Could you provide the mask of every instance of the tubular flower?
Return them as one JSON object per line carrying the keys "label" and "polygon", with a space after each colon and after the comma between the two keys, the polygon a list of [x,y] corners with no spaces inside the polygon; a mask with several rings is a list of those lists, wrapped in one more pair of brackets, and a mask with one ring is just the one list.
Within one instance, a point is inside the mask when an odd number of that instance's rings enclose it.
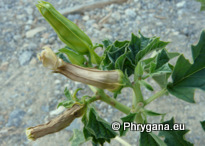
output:
{"label": "tubular flower", "polygon": [[64,62],[63,60],[59,58],[53,53],[51,49],[46,47],[45,49],[39,56],[40,61],[42,61],[44,66],[54,71],[54,73],[58,73],[62,74],[72,80],[95,86],[101,89],[108,89],[108,90],[113,92],[119,90],[123,85],[123,79],[124,75],[120,70],[106,71],[99,70],[97,69],[87,68],[79,66]]}

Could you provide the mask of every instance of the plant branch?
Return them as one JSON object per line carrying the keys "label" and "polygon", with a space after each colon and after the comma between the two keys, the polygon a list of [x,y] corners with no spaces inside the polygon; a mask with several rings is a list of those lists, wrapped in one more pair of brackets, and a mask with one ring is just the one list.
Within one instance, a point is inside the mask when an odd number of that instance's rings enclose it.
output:
{"label": "plant branch", "polygon": [[87,104],[89,104],[97,100],[100,100],[95,96],[93,96],[93,97],[87,100]]}
{"label": "plant branch", "polygon": [[112,98],[103,92],[105,91],[101,89],[97,89],[97,95],[99,96],[99,100],[103,101],[117,109],[122,112],[126,114],[129,114],[131,109],[128,107],[122,104],[113,98]]}
{"label": "plant branch", "polygon": [[167,89],[165,88],[163,89],[152,96],[146,100],[145,99],[145,103],[144,101],[145,105],[149,104],[150,103],[154,100],[160,97],[166,93],[167,91]]}
{"label": "plant branch", "polygon": [[140,88],[140,84],[136,81],[137,82],[132,85],[133,93],[133,108],[135,108],[139,102],[144,102],[143,96]]}

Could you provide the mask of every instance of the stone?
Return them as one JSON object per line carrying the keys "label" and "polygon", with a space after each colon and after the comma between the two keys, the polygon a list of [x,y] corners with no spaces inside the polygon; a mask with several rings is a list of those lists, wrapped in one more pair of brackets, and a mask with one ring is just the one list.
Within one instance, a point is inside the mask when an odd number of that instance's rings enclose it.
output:
{"label": "stone", "polygon": [[178,3],[175,5],[179,8],[183,7],[185,5],[186,1],[182,1]]}
{"label": "stone", "polygon": [[82,123],[80,118],[77,118],[79,119],[75,119],[67,128],[64,128],[68,131],[73,131],[73,129],[81,129],[82,127]]}
{"label": "stone", "polygon": [[19,57],[19,62],[21,66],[26,65],[31,59],[33,55],[33,52],[31,51],[24,51]]}
{"label": "stone", "polygon": [[38,27],[30,30],[26,32],[26,36],[27,38],[31,38],[35,36],[36,34],[45,30],[46,30],[46,27],[42,26],[43,27]]}
{"label": "stone", "polygon": [[32,7],[29,7],[25,9],[28,14],[31,15],[32,15],[33,11]]}
{"label": "stone", "polygon": [[71,14],[67,16],[68,19],[72,21],[78,20],[81,19],[81,15],[77,14]]}
{"label": "stone", "polygon": [[47,105],[43,105],[42,107],[41,105],[41,110],[44,112],[49,112],[49,106]]}
{"label": "stone", "polygon": [[3,62],[0,66],[0,71],[6,71],[8,68],[9,63],[7,62]]}
{"label": "stone", "polygon": [[29,64],[32,65],[36,65],[37,61],[36,58],[32,58]]}
{"label": "stone", "polygon": [[57,79],[57,80],[54,81],[55,84],[61,84],[61,81]]}
{"label": "stone", "polygon": [[49,38],[48,42],[51,44],[55,42],[56,38],[54,37],[50,37],[52,38]]}
{"label": "stone", "polygon": [[29,25],[25,25],[25,29],[24,27],[25,31],[27,31],[31,29],[31,26]]}
{"label": "stone", "polygon": [[58,115],[64,111],[65,111],[66,108],[63,106],[61,106],[56,109],[50,112],[49,115],[53,117],[53,116],[57,116]]}
{"label": "stone", "polygon": [[16,109],[12,111],[9,115],[8,121],[6,125],[8,127],[9,127],[13,126],[18,127],[22,124],[22,120],[25,114],[25,111],[24,111],[20,109]]}
{"label": "stone", "polygon": [[21,36],[19,35],[14,35],[13,39],[16,41],[17,41],[21,39]]}
{"label": "stone", "polygon": [[86,16],[82,16],[84,17],[82,18],[84,21],[88,21],[89,20],[89,16],[88,15],[84,15]]}
{"label": "stone", "polygon": [[125,14],[131,18],[135,18],[136,16],[136,12],[134,10],[128,9],[126,11],[125,9]]}

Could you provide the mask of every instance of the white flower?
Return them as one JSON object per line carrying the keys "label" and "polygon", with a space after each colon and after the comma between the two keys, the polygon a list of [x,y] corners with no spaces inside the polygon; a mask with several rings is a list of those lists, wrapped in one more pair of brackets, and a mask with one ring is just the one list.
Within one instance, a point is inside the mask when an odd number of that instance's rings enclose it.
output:
{"label": "white flower", "polygon": [[63,63],[62,59],[58,58],[52,50],[47,46],[43,47],[44,50],[40,53],[42,54],[38,54],[38,57],[40,61],[42,61],[44,67],[46,67],[52,70],[56,70],[57,68],[63,64]]}

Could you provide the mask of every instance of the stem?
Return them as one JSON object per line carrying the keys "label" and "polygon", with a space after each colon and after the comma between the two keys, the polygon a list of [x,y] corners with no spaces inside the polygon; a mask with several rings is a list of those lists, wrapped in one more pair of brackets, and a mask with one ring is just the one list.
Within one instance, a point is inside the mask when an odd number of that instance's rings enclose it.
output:
{"label": "stem", "polygon": [[93,97],[87,100],[87,104],[89,104],[97,100],[100,100],[95,96],[93,96]]}
{"label": "stem", "polygon": [[160,97],[166,93],[167,91],[167,89],[165,88],[163,89],[152,96],[146,100],[145,99],[145,103],[144,101],[145,105],[149,104],[150,103],[154,100]]}
{"label": "stem", "polygon": [[[97,92],[93,92],[97,94],[96,97],[98,99],[105,102],[110,105],[122,112],[128,115],[130,113],[131,109],[128,107],[122,104],[113,98],[112,98],[106,94],[105,95],[104,90],[97,88],[96,88],[92,86],[88,86],[90,87],[92,91],[96,91]],[[144,123],[144,121],[141,115],[141,113],[138,113],[136,116],[136,120],[135,118],[136,123]],[[136,108],[137,112],[138,112],[141,107],[143,107],[144,104],[141,102],[139,102],[136,106],[137,110]],[[141,91],[140,92],[141,94]]]}
{"label": "stem", "polygon": [[89,85],[88,84],[89,88],[94,92],[92,93],[96,93],[97,91],[96,87]]}
{"label": "stem", "polygon": [[131,145],[120,137],[118,136],[116,136],[115,139],[116,140],[122,144],[122,145],[127,146],[131,146]]}
{"label": "stem", "polygon": [[133,93],[133,108],[135,108],[139,102],[144,102],[143,96],[140,88],[140,84],[137,82],[132,85]]}
{"label": "stem", "polygon": [[117,109],[122,112],[126,114],[129,114],[131,109],[128,107],[122,104],[113,98],[112,98],[103,92],[105,91],[101,89],[97,89],[97,93],[99,96],[99,100],[103,101]]}

